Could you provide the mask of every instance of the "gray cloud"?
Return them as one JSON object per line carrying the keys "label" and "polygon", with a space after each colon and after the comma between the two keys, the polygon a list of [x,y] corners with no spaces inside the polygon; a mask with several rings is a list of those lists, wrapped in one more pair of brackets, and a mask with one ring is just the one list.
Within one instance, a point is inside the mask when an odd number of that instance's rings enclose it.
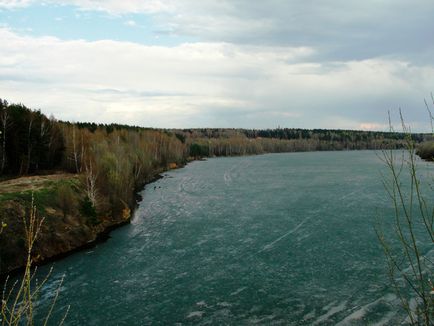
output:
{"label": "gray cloud", "polygon": [[405,0],[385,1],[370,0],[357,2],[337,0],[315,1],[269,1],[229,0],[216,2],[204,0],[199,2],[195,1],[179,1],[175,3],[175,15],[164,15],[160,23],[164,26],[170,25],[174,33],[192,35],[207,41],[220,41],[241,44],[303,46],[318,48],[318,58],[330,60],[358,60],[383,56],[390,56],[401,59],[421,58],[432,61],[433,45],[429,40],[434,30],[434,5],[432,1],[424,0],[413,3]]}
{"label": "gray cloud", "polygon": [[[433,63],[434,45],[431,40],[434,29],[434,3],[430,0],[420,0],[413,2],[406,0],[367,0],[363,1],[329,0],[316,1],[306,0],[278,0],[262,1],[240,0],[149,0],[145,1],[139,0],[47,0],[46,3],[75,5],[82,10],[90,11],[94,10],[107,12],[113,15],[144,14],[151,15],[158,24],[154,32],[196,37],[203,42],[225,42],[239,44],[303,47],[317,48],[317,60],[329,60],[333,61],[360,60],[386,56],[396,59],[428,63]],[[15,8],[31,5],[36,0],[0,0],[0,8]]]}
{"label": "gray cloud", "polygon": [[[108,0],[64,0],[84,10],[102,10],[114,15],[141,13],[152,16],[156,32],[192,37],[198,41],[170,47],[111,41],[65,41],[49,37],[41,38],[25,37],[4,28],[0,29],[3,45],[0,49],[0,87],[7,98],[43,108],[63,119],[90,120],[105,122],[114,121],[160,127],[225,127],[270,128],[278,126],[320,128],[387,129],[387,111],[392,110],[396,118],[398,107],[402,108],[407,120],[420,130],[429,130],[429,123],[423,101],[430,93],[434,84],[434,45],[431,41],[434,30],[434,2],[426,0],[412,2],[401,0],[368,0],[361,2],[337,0],[314,1],[184,0],[150,1],[126,0],[122,1]],[[9,1],[15,7],[27,5],[32,1]],[[0,8],[8,3],[0,0]]]}

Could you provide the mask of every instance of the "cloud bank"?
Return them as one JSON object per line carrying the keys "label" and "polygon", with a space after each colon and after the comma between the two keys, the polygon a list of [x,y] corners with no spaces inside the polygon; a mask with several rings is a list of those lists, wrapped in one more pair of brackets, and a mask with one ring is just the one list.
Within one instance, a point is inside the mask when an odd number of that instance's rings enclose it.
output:
{"label": "cloud bank", "polygon": [[[428,31],[433,29],[434,23],[429,14],[432,4],[426,0],[421,7],[410,7],[403,1],[366,1],[360,4],[328,0],[315,5],[305,1],[275,1],[256,3],[248,1],[106,1],[72,0],[61,3],[74,6],[79,10],[106,12],[110,15],[146,14],[153,16],[155,33],[170,33],[195,37],[197,41],[173,46],[151,45],[106,39],[97,41],[81,40],[64,40],[60,38],[25,35],[7,27],[0,28],[0,37],[4,44],[0,49],[0,96],[38,108],[61,119],[125,123],[159,127],[225,127],[272,128],[277,126],[319,128],[386,129],[387,110],[401,107],[414,129],[426,130],[429,125],[422,98],[429,96],[434,84],[433,46],[428,41]],[[31,0],[0,1],[0,8],[10,10],[33,5]],[[127,17],[125,22],[136,22]]]}

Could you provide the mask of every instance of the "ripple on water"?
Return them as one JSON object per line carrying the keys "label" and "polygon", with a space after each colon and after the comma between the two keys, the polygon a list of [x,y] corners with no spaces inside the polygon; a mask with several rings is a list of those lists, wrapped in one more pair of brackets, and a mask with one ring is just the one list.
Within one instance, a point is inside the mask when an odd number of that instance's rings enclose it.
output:
{"label": "ripple on water", "polygon": [[[378,175],[383,163],[372,152],[301,153],[235,158],[216,159],[190,164],[185,168],[168,172],[169,178],[160,179],[142,191],[143,198],[131,224],[114,232],[110,240],[94,249],[92,253],[82,252],[55,264],[56,275],[67,274],[59,301],[59,307],[73,305],[68,321],[69,325],[111,324],[116,323],[128,325],[147,324],[175,325],[190,324],[356,325],[394,325],[404,320],[395,297],[388,295],[387,277],[382,255],[372,228],[376,215],[393,213]],[[53,278],[45,285],[38,305],[48,307],[59,278]]]}

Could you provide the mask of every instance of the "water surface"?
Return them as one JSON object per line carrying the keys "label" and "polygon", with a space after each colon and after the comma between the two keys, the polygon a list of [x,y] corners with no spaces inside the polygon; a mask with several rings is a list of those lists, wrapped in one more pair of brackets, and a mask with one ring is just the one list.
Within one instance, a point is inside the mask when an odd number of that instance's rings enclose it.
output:
{"label": "water surface", "polygon": [[[72,305],[66,325],[218,325],[222,324],[245,325],[255,324],[336,325],[396,324],[404,319],[388,282],[383,255],[373,228],[376,218],[392,216],[392,208],[381,181],[380,171],[384,171],[384,164],[373,151],[274,154],[248,157],[220,158],[191,163],[185,168],[165,173],[165,178],[147,186],[143,193],[143,199],[131,224],[112,233],[112,239],[89,251],[76,254],[55,264],[54,271],[40,301],[40,307],[46,306],[64,272],[65,279],[55,313],[58,319],[67,304]],[[422,164],[425,172],[431,169],[430,165]]]}

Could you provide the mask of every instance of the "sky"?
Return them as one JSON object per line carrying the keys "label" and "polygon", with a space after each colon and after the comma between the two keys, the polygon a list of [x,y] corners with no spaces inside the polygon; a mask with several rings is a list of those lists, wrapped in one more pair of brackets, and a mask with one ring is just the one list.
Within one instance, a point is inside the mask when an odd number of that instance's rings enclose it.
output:
{"label": "sky", "polygon": [[431,126],[424,99],[434,108],[431,93],[434,89],[434,2],[430,0],[369,0],[359,1],[337,0],[271,0],[265,1],[235,0],[0,0],[0,97],[14,103],[20,103],[62,120],[107,123],[111,122],[161,128],[223,127],[234,128],[312,128],[388,130],[388,110],[397,129],[400,108],[407,124],[415,131],[430,132]]}

